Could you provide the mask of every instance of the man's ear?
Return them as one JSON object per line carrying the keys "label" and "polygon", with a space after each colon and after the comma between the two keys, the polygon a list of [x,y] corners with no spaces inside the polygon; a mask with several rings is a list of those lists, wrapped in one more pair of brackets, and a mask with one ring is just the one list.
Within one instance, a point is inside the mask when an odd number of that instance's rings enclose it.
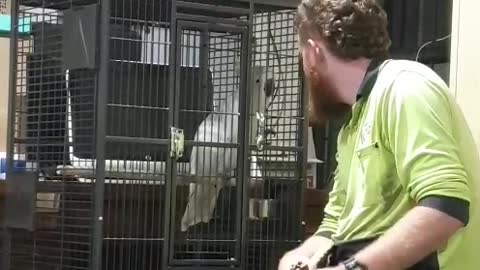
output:
{"label": "man's ear", "polygon": [[315,57],[313,58],[317,61],[323,61],[324,59],[323,49],[318,42],[310,38],[310,39],[307,40],[307,45],[310,49],[309,51],[314,55],[309,55],[309,57]]}
{"label": "man's ear", "polygon": [[312,48],[313,48],[317,47],[316,43],[313,39],[309,38],[307,41],[307,45]]}

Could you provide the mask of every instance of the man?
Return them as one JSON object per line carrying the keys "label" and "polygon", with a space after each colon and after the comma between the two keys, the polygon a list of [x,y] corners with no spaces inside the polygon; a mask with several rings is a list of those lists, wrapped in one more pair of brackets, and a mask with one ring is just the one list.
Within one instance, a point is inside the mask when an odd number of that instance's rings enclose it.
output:
{"label": "man", "polygon": [[305,76],[309,83],[313,117],[318,122],[341,116],[346,119],[338,137],[337,167],[334,184],[325,211],[324,219],[316,234],[295,249],[285,254],[279,265],[279,270],[287,270],[299,262],[315,269],[320,254],[328,252],[328,267],[322,269],[415,270],[480,270],[480,209],[479,204],[480,182],[480,163],[476,147],[461,111],[450,94],[447,85],[428,67],[412,61],[385,59],[391,42],[386,29],[387,22],[385,13],[374,0],[303,0],[299,7],[296,23]]}

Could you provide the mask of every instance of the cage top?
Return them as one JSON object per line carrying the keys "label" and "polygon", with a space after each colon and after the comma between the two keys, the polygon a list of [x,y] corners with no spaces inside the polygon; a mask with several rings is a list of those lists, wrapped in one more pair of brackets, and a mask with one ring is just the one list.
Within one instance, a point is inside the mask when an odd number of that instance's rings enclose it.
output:
{"label": "cage top", "polygon": [[[282,9],[292,9],[297,8],[297,7],[301,1],[302,0],[238,0],[244,2],[249,2],[253,1],[253,2],[258,5],[266,7],[264,8],[271,7],[276,7]],[[223,1],[227,2],[230,0],[225,0]]]}
{"label": "cage top", "polygon": [[[112,3],[111,8],[114,9],[113,13],[126,13],[125,9],[120,11],[114,10],[122,7],[119,6],[128,7],[133,10],[137,10],[136,14],[146,13],[144,9],[150,12],[159,13],[160,16],[153,16],[158,19],[167,17],[164,16],[168,13],[168,5],[164,5],[162,10],[158,10],[158,4],[155,4],[156,8],[150,7],[153,2],[161,2],[170,3],[174,1],[178,3],[182,3],[182,6],[187,6],[190,4],[204,4],[221,6],[225,8],[239,8],[248,10],[250,2],[254,4],[254,13],[269,12],[283,10],[291,10],[296,8],[300,1],[301,0],[159,0],[125,0],[121,1],[122,5],[114,4],[117,0],[110,0]],[[65,10],[73,8],[102,2],[102,0],[75,0],[71,1],[53,0],[21,0],[17,2],[22,6],[37,8],[39,7],[54,10]],[[221,14],[220,17],[230,17],[229,11],[224,14]],[[150,8],[155,9],[153,12]]]}

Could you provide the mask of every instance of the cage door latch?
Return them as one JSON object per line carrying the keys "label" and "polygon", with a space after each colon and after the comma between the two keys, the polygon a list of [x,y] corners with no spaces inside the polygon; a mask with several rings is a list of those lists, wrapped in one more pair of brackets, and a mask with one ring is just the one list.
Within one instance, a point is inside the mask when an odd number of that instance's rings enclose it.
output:
{"label": "cage door latch", "polygon": [[171,144],[170,157],[173,158],[178,158],[176,159],[183,157],[184,149],[184,133],[183,129],[180,129],[175,127],[171,127]]}

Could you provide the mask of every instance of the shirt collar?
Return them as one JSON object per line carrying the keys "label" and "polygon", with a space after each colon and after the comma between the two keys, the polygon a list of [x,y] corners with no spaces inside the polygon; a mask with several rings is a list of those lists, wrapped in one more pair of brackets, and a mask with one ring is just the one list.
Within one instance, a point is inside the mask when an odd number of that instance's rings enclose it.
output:
{"label": "shirt collar", "polygon": [[[362,98],[367,98],[371,92],[377,80],[380,68],[385,59],[381,58],[376,58],[371,61],[367,69],[366,73],[357,93],[357,103]],[[355,126],[359,116],[360,116],[360,112],[358,112],[353,115],[353,111],[351,110],[341,118],[343,123],[347,125],[353,124]]]}
{"label": "shirt collar", "polygon": [[386,59],[380,58],[376,58],[371,61],[368,67],[365,75],[363,80],[357,93],[357,102],[360,98],[364,97],[368,97],[372,90],[378,77],[378,75],[381,65],[384,61]]}

